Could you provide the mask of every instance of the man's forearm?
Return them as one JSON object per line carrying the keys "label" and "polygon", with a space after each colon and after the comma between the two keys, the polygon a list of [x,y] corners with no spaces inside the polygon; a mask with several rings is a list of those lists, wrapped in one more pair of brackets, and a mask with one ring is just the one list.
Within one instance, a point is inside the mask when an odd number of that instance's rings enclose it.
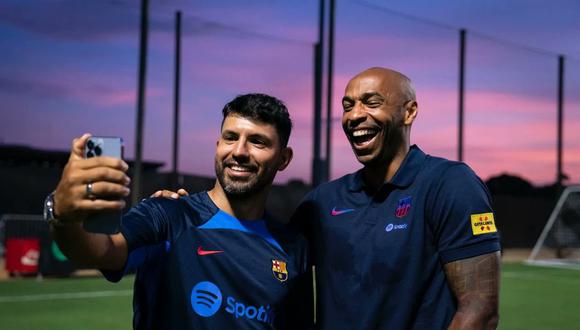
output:
{"label": "man's forearm", "polygon": [[458,308],[456,313],[450,325],[449,329],[496,329],[499,318],[499,293],[500,271],[500,257],[499,252],[492,253],[453,262],[445,265],[445,270],[448,282],[457,300]]}
{"label": "man's forearm", "polygon": [[117,270],[122,268],[125,262],[127,255],[127,251],[126,244],[121,234],[110,235],[86,232],[83,228],[82,221],[61,226],[53,226],[53,236],[63,253],[71,260],[81,265],[93,268]]}

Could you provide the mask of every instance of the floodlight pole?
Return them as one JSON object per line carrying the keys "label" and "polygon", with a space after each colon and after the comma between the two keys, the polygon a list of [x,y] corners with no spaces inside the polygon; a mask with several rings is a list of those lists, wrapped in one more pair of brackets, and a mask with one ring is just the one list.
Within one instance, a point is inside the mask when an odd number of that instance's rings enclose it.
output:
{"label": "floodlight pole", "polygon": [[181,12],[177,11],[175,15],[175,57],[174,88],[174,107],[173,130],[173,143],[172,158],[173,166],[171,176],[171,184],[174,189],[178,189],[178,164],[179,142],[179,111],[180,89],[180,73],[181,51]]}
{"label": "floodlight pole", "polygon": [[332,127],[332,106],[333,84],[334,41],[335,19],[335,0],[330,0],[329,19],[329,29],[328,52],[327,88],[327,105],[326,146],[325,169],[323,180],[322,182],[329,181],[331,172],[331,161],[332,139],[331,135]]}
{"label": "floodlight pole", "polygon": [[323,170],[321,156],[321,141],[322,107],[322,96],[323,74],[323,56],[324,34],[324,18],[325,0],[319,0],[319,14],[318,41],[314,46],[314,116],[313,139],[313,156],[311,176],[311,183],[313,188],[323,182],[322,171]]}
{"label": "floodlight pole", "polygon": [[562,187],[562,182],[565,176],[563,172],[563,122],[564,100],[564,88],[565,58],[562,54],[558,58],[558,100],[557,123],[557,178],[556,182],[559,187]]}
{"label": "floodlight pole", "polygon": [[465,101],[464,97],[465,81],[465,66],[466,44],[466,30],[461,28],[460,33],[459,74],[459,79],[458,94],[459,99],[458,110],[458,134],[457,157],[458,161],[463,161],[464,141],[464,105]]}
{"label": "floodlight pole", "polygon": [[136,205],[140,201],[142,186],[141,188],[142,172],[142,145],[145,105],[146,73],[147,51],[148,27],[148,0],[141,0],[140,42],[139,59],[138,84],[138,91],[137,110],[136,127],[135,150],[135,157],[133,181],[132,194],[132,205]]}

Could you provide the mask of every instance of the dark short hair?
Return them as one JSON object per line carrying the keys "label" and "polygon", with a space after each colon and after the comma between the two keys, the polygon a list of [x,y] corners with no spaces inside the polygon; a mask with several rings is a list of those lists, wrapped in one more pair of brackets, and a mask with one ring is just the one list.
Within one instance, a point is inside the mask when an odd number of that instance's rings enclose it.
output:
{"label": "dark short hair", "polygon": [[274,125],[279,136],[281,146],[286,148],[292,128],[292,123],[287,109],[282,101],[274,97],[265,94],[257,93],[250,94],[240,95],[225,105],[222,111],[223,115],[222,126],[226,118],[230,115],[237,115],[247,119],[255,120],[264,123]]}

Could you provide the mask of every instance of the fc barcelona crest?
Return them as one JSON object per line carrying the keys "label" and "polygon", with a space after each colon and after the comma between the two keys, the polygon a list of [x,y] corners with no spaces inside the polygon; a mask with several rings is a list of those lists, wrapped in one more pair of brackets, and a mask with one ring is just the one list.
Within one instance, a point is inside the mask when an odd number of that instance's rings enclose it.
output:
{"label": "fc barcelona crest", "polygon": [[404,198],[403,198],[398,201],[398,203],[397,207],[395,211],[395,215],[398,219],[399,218],[405,217],[408,213],[411,207],[412,196],[408,196]]}
{"label": "fc barcelona crest", "polygon": [[288,272],[286,266],[286,262],[278,260],[272,259],[272,271],[275,278],[281,282],[287,281],[288,277]]}

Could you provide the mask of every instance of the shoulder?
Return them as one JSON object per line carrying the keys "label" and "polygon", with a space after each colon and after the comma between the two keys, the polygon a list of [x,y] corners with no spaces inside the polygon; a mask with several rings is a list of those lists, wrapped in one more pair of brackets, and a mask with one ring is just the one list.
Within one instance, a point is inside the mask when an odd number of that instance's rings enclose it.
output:
{"label": "shoulder", "polygon": [[150,212],[162,212],[167,214],[171,214],[179,211],[187,205],[184,202],[185,197],[178,199],[174,199],[159,197],[150,197],[142,200],[136,207],[138,210]]}
{"label": "shoulder", "polygon": [[303,249],[307,244],[306,238],[297,230],[292,226],[288,224],[281,223],[273,220],[267,219],[266,224],[268,230],[275,239],[283,246],[286,251],[287,246],[293,249]]}
{"label": "shoulder", "polygon": [[313,220],[321,219],[323,210],[330,210],[332,204],[337,201],[343,201],[349,194],[351,189],[355,188],[358,172],[342,176],[344,177],[319,185],[308,193],[306,195],[294,211],[290,220],[290,224],[308,237],[312,235],[310,228]]}
{"label": "shoulder", "polygon": [[437,157],[430,157],[425,165],[425,169],[422,174],[422,183],[425,187],[426,199],[429,212],[446,212],[453,210],[460,212],[473,209],[473,213],[479,209],[486,210],[491,209],[491,195],[485,184],[469,166],[463,162],[453,161]]}
{"label": "shoulder", "polygon": [[145,212],[151,214],[156,214],[163,215],[169,218],[177,217],[178,218],[184,217],[192,219],[195,225],[198,225],[205,220],[211,218],[217,211],[215,205],[210,202],[205,191],[178,198],[180,199],[163,198],[157,197],[144,199],[136,207],[136,211]]}
{"label": "shoulder", "polygon": [[469,168],[465,163],[444,158],[430,155],[426,155],[425,162],[423,168],[424,171],[436,172],[443,173],[452,168],[458,167],[459,168]]}
{"label": "shoulder", "polygon": [[353,181],[357,180],[357,176],[359,175],[359,172],[353,172],[355,173],[350,173],[343,176],[337,179],[329,181],[329,182],[321,184],[319,187],[322,189],[330,190],[334,190],[338,188],[347,187],[349,187],[353,182]]}
{"label": "shoulder", "polygon": [[190,211],[192,211],[199,215],[203,219],[208,219],[215,215],[219,210],[216,205],[212,202],[207,193],[207,191],[203,191],[184,197],[186,198],[180,198],[180,201],[184,203],[185,207]]}
{"label": "shoulder", "polygon": [[336,194],[344,190],[347,190],[357,179],[358,172],[354,172],[343,176],[337,179],[321,184],[312,190],[305,196],[304,201],[309,200],[313,200],[320,196],[327,196]]}
{"label": "shoulder", "polygon": [[446,206],[450,207],[453,205],[468,203],[474,203],[474,201],[480,200],[488,204],[491,199],[491,196],[485,184],[467,164],[438,157],[428,156],[422,168],[418,181],[425,195],[427,204],[430,205],[429,209]]}
{"label": "shoulder", "polygon": [[422,170],[424,175],[424,179],[427,178],[439,184],[443,184],[447,185],[452,184],[458,184],[468,182],[482,182],[480,178],[476,174],[468,165],[462,162],[450,160],[443,158],[428,155]]}

